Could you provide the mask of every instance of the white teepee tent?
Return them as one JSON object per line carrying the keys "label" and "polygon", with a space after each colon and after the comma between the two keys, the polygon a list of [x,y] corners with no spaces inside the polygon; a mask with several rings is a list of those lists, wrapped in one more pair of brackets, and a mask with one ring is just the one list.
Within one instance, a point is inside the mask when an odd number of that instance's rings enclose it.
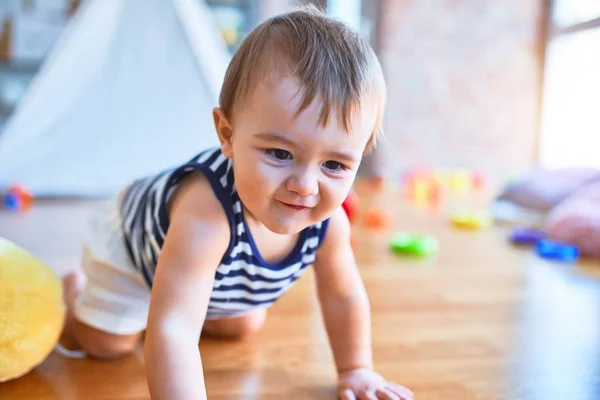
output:
{"label": "white teepee tent", "polygon": [[217,103],[218,95],[230,55],[211,18],[210,11],[203,0],[86,0],[72,19],[56,47],[46,59],[24,98],[0,135],[0,187],[15,183],[22,184],[36,195],[49,196],[103,196],[113,193],[133,179],[185,161],[200,150],[218,143],[214,130],[211,111]]}

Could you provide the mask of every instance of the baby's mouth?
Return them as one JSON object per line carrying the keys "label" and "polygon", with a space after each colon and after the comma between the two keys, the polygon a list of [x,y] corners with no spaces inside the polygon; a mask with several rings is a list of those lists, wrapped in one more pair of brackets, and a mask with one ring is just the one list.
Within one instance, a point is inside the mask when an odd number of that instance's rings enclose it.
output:
{"label": "baby's mouth", "polygon": [[301,211],[310,208],[305,206],[296,204],[288,203],[280,201],[280,203],[289,208],[297,211]]}

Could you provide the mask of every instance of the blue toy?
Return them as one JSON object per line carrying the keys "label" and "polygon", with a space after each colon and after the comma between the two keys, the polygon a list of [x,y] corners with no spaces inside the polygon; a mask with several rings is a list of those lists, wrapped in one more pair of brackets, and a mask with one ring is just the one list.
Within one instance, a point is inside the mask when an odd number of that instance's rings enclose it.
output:
{"label": "blue toy", "polygon": [[575,246],[567,244],[557,242],[547,239],[542,239],[537,242],[536,247],[537,252],[541,257],[565,262],[571,262],[577,260],[579,257],[579,249]]}
{"label": "blue toy", "polygon": [[9,193],[4,196],[3,203],[4,203],[4,207],[9,210],[18,210],[21,206],[21,202],[19,198],[16,194],[12,193]]}
{"label": "blue toy", "polygon": [[29,210],[32,206],[34,199],[32,193],[27,190],[23,187],[19,185],[15,185],[8,188],[8,190],[4,193],[0,193],[0,208],[4,207],[6,209],[12,211],[25,211]]}
{"label": "blue toy", "polygon": [[532,245],[536,244],[540,240],[546,238],[546,235],[544,231],[536,229],[524,227],[518,227],[513,229],[510,236],[510,241],[515,244],[522,245]]}

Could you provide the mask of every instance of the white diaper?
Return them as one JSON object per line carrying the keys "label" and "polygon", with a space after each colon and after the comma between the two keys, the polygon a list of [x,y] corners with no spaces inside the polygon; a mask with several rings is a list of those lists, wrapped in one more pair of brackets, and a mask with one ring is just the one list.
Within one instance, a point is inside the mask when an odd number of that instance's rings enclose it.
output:
{"label": "white diaper", "polygon": [[140,274],[136,270],[129,257],[120,227],[120,215],[119,211],[121,196],[117,196],[106,203],[93,212],[89,224],[83,243],[83,255],[82,266],[88,280],[85,290],[77,299],[74,312],[78,320],[95,328],[109,333],[125,335],[132,334],[142,331],[146,328],[150,299],[150,290]]}

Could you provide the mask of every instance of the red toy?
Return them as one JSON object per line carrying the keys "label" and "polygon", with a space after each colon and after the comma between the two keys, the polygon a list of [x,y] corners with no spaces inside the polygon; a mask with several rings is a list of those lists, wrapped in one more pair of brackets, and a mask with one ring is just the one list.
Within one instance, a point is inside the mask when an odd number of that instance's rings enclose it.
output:
{"label": "red toy", "polygon": [[348,218],[351,223],[355,221],[358,214],[359,208],[359,202],[358,197],[354,191],[351,189],[346,199],[342,204],[342,206]]}

